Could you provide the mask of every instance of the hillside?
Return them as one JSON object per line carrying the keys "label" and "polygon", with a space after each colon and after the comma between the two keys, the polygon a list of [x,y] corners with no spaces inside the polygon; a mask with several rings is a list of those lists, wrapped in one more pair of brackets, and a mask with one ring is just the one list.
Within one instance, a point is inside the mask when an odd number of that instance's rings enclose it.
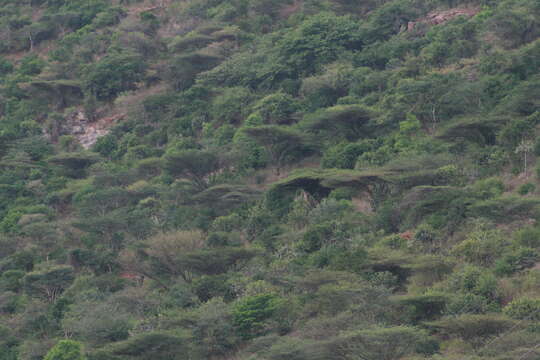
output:
{"label": "hillside", "polygon": [[540,360],[540,117],[540,1],[529,0],[0,0],[0,360],[493,360]]}

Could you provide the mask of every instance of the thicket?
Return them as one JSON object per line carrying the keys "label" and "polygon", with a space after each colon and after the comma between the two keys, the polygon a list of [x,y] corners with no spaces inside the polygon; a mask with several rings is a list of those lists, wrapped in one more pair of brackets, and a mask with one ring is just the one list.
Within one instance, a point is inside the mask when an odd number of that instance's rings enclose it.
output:
{"label": "thicket", "polygon": [[[186,1],[136,0],[0,0],[0,360],[246,359],[367,359],[537,359],[540,355],[540,230],[539,167],[540,143],[540,4],[534,0],[394,0],[390,1],[310,0],[190,0]],[[433,14],[449,14],[457,8],[470,12],[433,24]],[[93,128],[106,125],[95,141],[86,141]]]}

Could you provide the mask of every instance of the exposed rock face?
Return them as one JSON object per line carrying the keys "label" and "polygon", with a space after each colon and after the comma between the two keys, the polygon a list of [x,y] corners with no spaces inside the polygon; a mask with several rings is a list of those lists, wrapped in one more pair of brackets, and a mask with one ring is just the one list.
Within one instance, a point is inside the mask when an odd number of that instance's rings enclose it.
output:
{"label": "exposed rock face", "polygon": [[108,117],[105,117],[93,122],[89,120],[85,113],[81,110],[75,110],[66,117],[65,122],[62,127],[61,135],[73,135],[85,149],[87,149],[94,145],[98,138],[105,135],[109,132],[109,128],[117,121],[120,120],[126,116],[126,114],[120,114]]}
{"label": "exposed rock face", "polygon": [[477,8],[455,8],[443,11],[434,11],[430,13],[424,18],[418,21],[414,22],[409,22],[407,26],[407,31],[412,31],[417,24],[438,25],[449,21],[459,16],[471,17],[477,14],[481,10]]}
{"label": "exposed rock face", "polygon": [[365,214],[372,214],[374,213],[372,196],[366,191],[365,191],[361,193],[352,198],[352,203],[356,210]]}

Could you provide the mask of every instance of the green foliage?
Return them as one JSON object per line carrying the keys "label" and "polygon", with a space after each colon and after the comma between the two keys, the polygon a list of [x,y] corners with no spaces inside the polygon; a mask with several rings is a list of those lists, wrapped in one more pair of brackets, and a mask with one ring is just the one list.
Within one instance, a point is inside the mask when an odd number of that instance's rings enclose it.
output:
{"label": "green foliage", "polygon": [[225,355],[231,352],[238,343],[239,339],[236,334],[233,324],[231,310],[229,306],[219,297],[214,297],[194,312],[195,317],[193,328],[193,336],[196,343],[200,348],[200,356],[204,357]]}
{"label": "green foliage", "polygon": [[540,247],[540,228],[527,227],[517,231],[515,235],[517,241],[521,245],[525,247],[536,248]]}
{"label": "green foliage", "polygon": [[212,152],[200,150],[187,150],[180,152],[172,152],[165,155],[163,166],[165,171],[175,177],[184,177],[190,180],[197,189],[202,190],[208,187],[211,183],[210,175],[219,169],[219,160],[216,154]]}
{"label": "green foliage", "polygon": [[252,96],[249,90],[241,87],[237,87],[235,88],[228,88],[223,90],[222,94],[215,98],[212,105],[212,116],[220,123],[239,123],[245,115]]}
{"label": "green foliage", "polygon": [[179,360],[184,358],[187,347],[186,341],[179,337],[165,333],[155,332],[147,332],[134,337],[125,341],[116,343],[109,346],[103,350],[101,350],[90,356],[90,359],[100,360],[111,359],[121,359],[126,358],[145,360],[155,359],[156,357],[174,360]]}
{"label": "green foliage", "polygon": [[236,303],[232,313],[233,317],[233,322],[240,336],[245,339],[250,339],[264,334],[266,327],[266,321],[274,315],[282,304],[283,300],[278,296],[274,294],[262,294],[244,298],[237,303]]}
{"label": "green foliage", "polygon": [[387,360],[399,358],[409,354],[422,353],[427,355],[435,353],[438,349],[438,343],[433,340],[428,338],[426,334],[414,328],[403,326],[398,327],[378,328],[356,331],[347,334],[345,346],[350,354],[365,359],[376,359]]}
{"label": "green foliage", "polygon": [[519,298],[511,302],[503,308],[503,313],[514,319],[520,320],[535,321],[540,321],[540,299],[523,298]]}
{"label": "green foliage", "polygon": [[99,100],[105,100],[110,101],[124,91],[136,89],[136,83],[143,79],[145,70],[145,64],[138,56],[128,53],[112,53],[85,69],[84,84],[85,90],[90,94],[94,95]]}
{"label": "green foliage", "polygon": [[73,152],[69,153],[59,154],[51,157],[47,160],[52,164],[61,166],[65,176],[77,178],[84,177],[86,169],[93,164],[99,161],[99,157],[94,154],[82,152],[78,153]]}
{"label": "green foliage", "polygon": [[194,83],[197,75],[202,72],[210,69],[218,64],[221,58],[215,56],[198,53],[191,53],[177,56],[172,59],[168,70],[169,76],[168,78],[171,82],[174,88],[178,90],[185,90],[191,87]]}
{"label": "green foliage", "polygon": [[334,230],[334,224],[330,223],[324,224],[318,224],[308,229],[306,233],[303,236],[301,241],[298,246],[300,250],[307,252],[313,252],[319,250],[323,244],[330,242],[330,240]]}
{"label": "green foliage", "polygon": [[71,340],[61,340],[48,352],[44,359],[47,360],[82,360],[86,359],[83,353],[82,346],[79,342]]}
{"label": "green foliage", "polygon": [[370,140],[366,140],[355,143],[348,143],[344,142],[329,148],[324,152],[321,164],[322,168],[329,168],[352,169],[354,168],[358,157],[364,153],[373,149],[374,145],[374,141]]}
{"label": "green foliage", "polygon": [[369,131],[366,126],[374,116],[373,112],[369,109],[356,105],[338,105],[333,107],[321,110],[308,116],[300,125],[304,129],[318,133],[325,133],[331,137],[344,137],[349,140],[356,140],[359,138],[369,136]]}
{"label": "green foliage", "polygon": [[54,302],[61,294],[64,290],[68,288],[71,283],[74,279],[73,269],[69,266],[56,266],[49,269],[45,269],[41,271],[36,271],[26,274],[23,280],[24,282],[24,290],[28,295],[42,298],[50,302]]}
{"label": "green foliage", "polygon": [[469,234],[468,238],[454,247],[452,251],[455,255],[464,257],[468,262],[486,266],[493,264],[494,260],[501,255],[504,245],[504,240],[501,234],[497,231],[484,230],[480,229]]}
{"label": "green foliage", "polygon": [[434,322],[428,323],[428,326],[433,327],[444,334],[451,335],[456,335],[462,338],[462,339],[470,341],[479,338],[491,336],[503,333],[514,325],[513,321],[505,317],[498,315],[478,315],[467,314],[456,317],[450,317]]}
{"label": "green foliage", "polygon": [[254,127],[243,127],[242,131],[266,149],[276,169],[276,174],[279,175],[282,167],[287,163],[310,152],[305,136],[299,132],[295,130],[274,125],[265,125]]}
{"label": "green foliage", "polygon": [[[292,116],[299,108],[297,101],[289,95],[281,92],[279,92],[267,96],[258,101],[253,108],[262,118],[263,122],[267,124],[289,124],[292,120]],[[251,125],[260,125],[258,124],[248,124]]]}
{"label": "green foliage", "polygon": [[518,188],[517,192],[521,195],[526,195],[535,191],[536,186],[532,183],[525,183],[527,184],[523,184]]}
{"label": "green foliage", "polygon": [[511,359],[539,357],[537,316],[540,206],[536,175],[530,175],[540,153],[538,137],[540,84],[539,6],[535,0],[422,1],[416,0],[229,0],[149,1],[135,0],[0,0],[0,360],[79,359],[105,360],[146,359],[387,359],[454,358]]}

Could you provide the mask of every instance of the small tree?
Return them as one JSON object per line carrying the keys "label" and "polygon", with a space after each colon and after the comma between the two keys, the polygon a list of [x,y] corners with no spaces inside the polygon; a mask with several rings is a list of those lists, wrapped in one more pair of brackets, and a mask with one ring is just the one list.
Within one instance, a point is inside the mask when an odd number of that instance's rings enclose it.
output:
{"label": "small tree", "polygon": [[45,360],[85,360],[86,358],[83,353],[83,349],[81,344],[79,342],[71,340],[61,340],[48,352],[44,359]]}
{"label": "small tree", "polygon": [[296,152],[301,152],[307,150],[306,141],[303,135],[292,129],[280,126],[272,125],[265,125],[267,126],[247,127],[242,130],[260,145],[264,147],[268,152],[272,161],[276,167],[276,175],[280,175],[281,168],[294,154]]}
{"label": "small tree", "polygon": [[165,156],[163,166],[166,171],[173,176],[186,178],[191,181],[195,188],[202,191],[208,187],[212,181],[211,175],[219,169],[220,163],[217,155],[211,152],[202,150],[193,150],[191,149],[182,151],[169,153]]}
{"label": "small tree", "polygon": [[367,134],[366,126],[374,115],[372,111],[361,106],[355,105],[338,105],[333,107],[327,108],[316,112],[306,117],[302,123],[302,127],[309,131],[317,133],[324,133],[333,138],[340,137],[344,137],[353,141]]}
{"label": "small tree", "polygon": [[525,176],[527,176],[528,155],[528,154],[532,152],[534,145],[533,141],[527,140],[522,140],[518,146],[516,147],[515,152],[517,154],[523,154],[524,170]]}
{"label": "small tree", "polygon": [[342,347],[342,351],[349,354],[351,359],[374,360],[390,360],[399,359],[406,355],[417,353],[432,353],[437,350],[438,344],[428,337],[425,333],[414,328],[403,326],[396,326],[398,327],[378,328],[353,332],[347,335]]}
{"label": "small tree", "polygon": [[86,92],[94,96],[99,100],[112,101],[120,92],[135,89],[137,83],[143,79],[146,67],[143,61],[139,56],[128,53],[114,53],[106,56],[96,63],[89,65],[84,73],[84,87]]}
{"label": "small tree", "polygon": [[165,333],[155,332],[148,332],[137,335],[121,342],[114,343],[95,353],[93,358],[97,360],[118,360],[122,359],[143,360],[152,360],[159,359],[178,360],[185,359],[188,348],[188,343],[182,338]]}
{"label": "small tree", "polygon": [[33,296],[44,297],[49,302],[54,302],[58,297],[72,282],[74,278],[73,268],[69,266],[56,266],[42,271],[38,271],[27,274],[24,279],[24,288],[27,294]]}
{"label": "small tree", "polygon": [[84,177],[86,173],[86,169],[93,164],[99,161],[101,159],[97,154],[88,152],[78,152],[74,153],[63,153],[50,157],[47,161],[52,164],[57,165],[62,169],[63,174],[69,177],[78,178]]}
{"label": "small tree", "polygon": [[255,296],[247,297],[236,304],[233,310],[233,322],[237,328],[238,334],[245,339],[250,339],[262,335],[264,331],[266,321],[273,316],[282,304],[283,300],[275,294],[263,294]]}

